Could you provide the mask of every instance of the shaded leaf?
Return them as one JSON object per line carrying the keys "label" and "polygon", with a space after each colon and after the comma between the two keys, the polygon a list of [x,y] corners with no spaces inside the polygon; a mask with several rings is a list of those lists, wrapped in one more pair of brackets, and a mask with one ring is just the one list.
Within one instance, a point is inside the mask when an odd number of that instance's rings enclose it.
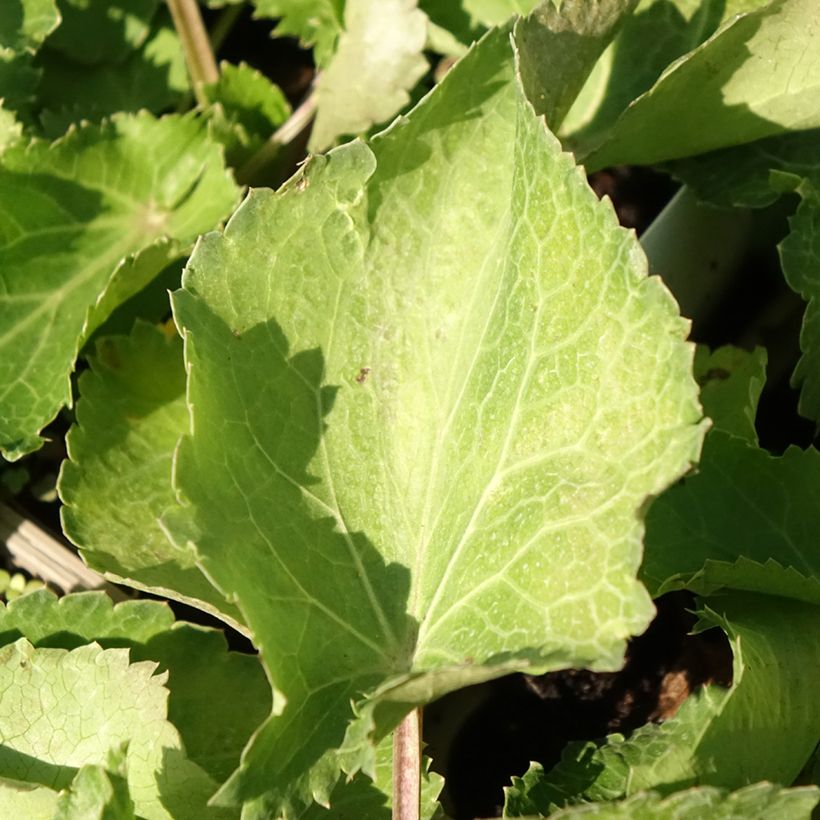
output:
{"label": "shaded leaf", "polygon": [[314,47],[315,59],[319,67],[327,65],[335,50],[337,40],[343,29],[343,13],[346,0],[254,0],[256,16],[280,19],[273,35],[280,36],[293,36],[299,39],[305,47]]}
{"label": "shaded leaf", "polygon": [[114,580],[203,608],[245,632],[238,613],[198,570],[193,552],[173,545],[158,524],[163,513],[177,502],[171,483],[172,459],[177,442],[186,429],[185,376],[182,357],[182,339],[139,321],[129,337],[107,337],[98,341],[95,356],[88,356],[92,368],[80,377],[77,422],[66,437],[69,459],[63,464],[58,489],[63,502],[62,517],[64,533],[79,546],[88,565]]}
{"label": "shaded leaf", "polygon": [[134,805],[128,790],[126,763],[126,753],[127,745],[123,744],[122,748],[110,750],[105,765],[86,765],[81,768],[67,790],[61,794],[52,820],[134,820]]}
{"label": "shaded leaf", "polygon": [[[574,146],[591,170],[615,164],[646,164],[698,154],[726,146],[745,143],[790,130],[808,129],[820,125],[820,58],[814,45],[820,35],[820,22],[814,0],[775,0],[767,5],[730,20],[698,48],[671,65],[648,92],[631,103],[608,133],[603,146]],[[696,107],[689,103],[697,98]]]}
{"label": "shaded leaf", "polygon": [[633,236],[619,228],[610,205],[599,202],[515,85],[506,30],[483,39],[409,116],[367,145],[357,141],[316,159],[278,193],[253,191],[221,235],[203,237],[190,261],[173,309],[185,338],[193,432],[178,449],[175,480],[189,508],[166,522],[180,543],[193,541],[208,576],[240,606],[275,686],[274,715],[253,739],[240,772],[220,792],[221,800],[250,799],[249,816],[286,813],[311,799],[327,800],[341,761],[349,772],[374,770],[373,747],[413,705],[514,669],[619,668],[627,636],[646,627],[652,607],[634,578],[643,532],[638,510],[696,458],[702,435],[684,323],[659,281],[645,278],[645,260]]}
{"label": "shaded leaf", "polygon": [[143,45],[120,63],[102,68],[78,63],[57,52],[44,49],[36,63],[43,73],[37,90],[39,106],[45,110],[40,116],[45,132],[55,137],[65,132],[69,125],[84,119],[97,120],[118,112],[135,112],[143,108],[158,114],[176,103],[190,87],[182,49],[178,36],[164,14],[158,16],[150,35]]}
{"label": "shaded leaf", "polygon": [[56,50],[75,61],[90,64],[119,62],[126,59],[130,51],[141,46],[148,36],[152,17],[159,7],[162,0],[91,0],[57,0],[62,20],[60,25],[48,41],[48,48]]}

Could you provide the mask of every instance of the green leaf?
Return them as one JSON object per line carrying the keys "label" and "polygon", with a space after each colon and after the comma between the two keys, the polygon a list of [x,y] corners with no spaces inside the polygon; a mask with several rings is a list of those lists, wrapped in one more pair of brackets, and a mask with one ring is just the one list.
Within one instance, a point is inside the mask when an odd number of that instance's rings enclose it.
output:
{"label": "green leaf", "polygon": [[290,106],[280,89],[258,71],[243,62],[237,66],[224,62],[220,66],[219,81],[203,88],[208,100],[220,106],[219,112],[214,112],[214,136],[225,144],[228,163],[237,168],[267,141],[279,125],[285,121],[291,112]]}
{"label": "green leaf", "polygon": [[91,64],[120,62],[127,58],[130,51],[140,47],[148,37],[151,21],[162,0],[91,0],[58,0],[62,22],[48,41],[48,48],[57,50],[74,61]]}
{"label": "green leaf", "polygon": [[714,33],[719,25],[735,15],[765,5],[765,0],[641,0],[634,14],[626,20],[619,34],[596,65],[568,115],[561,134],[568,146],[598,144],[603,140],[618,118],[633,100],[649,90],[669,65],[698,46]]}
{"label": "green leaf", "polygon": [[52,820],[57,807],[59,796],[57,792],[44,786],[35,786],[31,784],[0,777],[0,813],[5,817],[17,817],[29,820]]}
{"label": "green leaf", "polygon": [[54,0],[6,0],[0,8],[0,48],[18,51],[35,52],[50,33],[56,28],[61,19]]}
{"label": "green leaf", "polygon": [[334,755],[357,708],[358,721],[347,730],[344,767],[373,772],[372,746],[412,707],[459,687],[520,669],[619,668],[627,636],[643,629],[652,615],[649,600],[635,580],[642,534],[639,510],[695,460],[703,435],[684,323],[660,281],[646,278],[645,260],[633,235],[619,228],[610,204],[599,202],[515,85],[506,30],[483,39],[410,115],[368,145],[356,142],[315,158],[281,192],[252,191],[223,234],[200,241],[174,300],[175,318],[185,337],[193,434],[179,445],[175,479],[189,509],[167,522],[179,541],[193,540],[205,570],[225,594],[234,597],[253,633],[275,688],[274,717],[259,731],[222,798],[260,798],[252,811],[275,814],[308,799],[327,800],[339,763]]}
{"label": "green leaf", "polygon": [[52,593],[42,590],[16,600],[0,610],[0,643],[5,644],[23,636],[37,646],[73,649],[94,640],[106,648],[129,646],[132,660],[158,662],[161,669],[168,670],[168,717],[181,734],[188,757],[221,783],[238,764],[241,751],[250,736],[270,711],[270,690],[257,657],[226,651],[224,633],[183,623],[174,624],[172,612],[167,605],[151,601],[128,601],[113,606],[109,597],[100,592],[72,594],[58,599]]}
{"label": "green leaf", "polygon": [[18,122],[13,112],[6,109],[0,103],[0,156],[7,148],[20,141],[22,134],[22,124]]}
{"label": "green leaf", "polygon": [[134,51],[121,63],[100,68],[76,62],[57,52],[45,50],[38,56],[37,65],[44,71],[38,88],[38,102],[45,110],[40,117],[47,135],[57,136],[65,132],[69,124],[84,119],[97,120],[118,112],[135,112],[143,108],[158,114],[174,105],[190,87],[182,49],[178,36],[164,14],[159,15],[148,38],[139,50]]}
{"label": "green leaf", "polygon": [[427,69],[427,63],[422,53],[427,37],[427,17],[417,8],[416,0],[345,0],[344,31],[340,36],[336,52],[318,80],[316,118],[311,135],[309,147],[312,152],[328,148],[339,136],[364,132],[373,125],[387,121],[410,101],[409,92]]}
{"label": "green leaf", "polygon": [[320,67],[326,66],[333,55],[338,38],[344,28],[342,23],[345,0],[254,0],[257,17],[281,18],[274,32],[275,36],[292,36],[298,38],[304,46],[314,47],[316,64]]}
{"label": "green leaf", "polygon": [[539,4],[541,0],[461,0],[460,4],[469,15],[477,22],[486,27],[496,26],[504,23],[515,15],[526,15],[533,11]]}
{"label": "green leaf", "polygon": [[759,399],[765,383],[766,375],[767,354],[765,348],[757,347],[752,353],[730,346],[724,346],[711,351],[708,347],[698,346],[694,362],[694,375],[700,386],[700,396],[705,415],[713,421],[713,430],[720,430],[740,438],[753,445],[757,444],[755,421]]}
{"label": "green leaf", "polygon": [[[814,448],[804,451],[792,446],[779,458],[716,429],[708,434],[698,472],[668,491],[652,505],[647,518],[647,533],[642,578],[654,594],[683,587],[706,593],[721,585],[795,597],[820,603],[820,567],[812,516],[820,483],[820,454]],[[796,584],[789,586],[780,575],[784,569]],[[769,567],[766,573],[749,566],[749,562]]]}
{"label": "green leaf", "polygon": [[813,808],[820,799],[820,791],[810,788],[786,789],[774,784],[762,782],[728,793],[724,790],[707,787],[687,789],[663,799],[658,793],[644,792],[620,802],[590,804],[568,808],[549,815],[556,820],[579,817],[624,818],[631,820],[702,820],[707,817],[713,820],[810,820]]}
{"label": "green leaf", "polygon": [[202,575],[190,550],[173,545],[158,524],[163,513],[177,502],[171,483],[172,459],[176,444],[186,427],[185,378],[182,355],[182,340],[172,331],[171,335],[139,321],[129,337],[106,337],[97,342],[96,355],[88,357],[92,368],[80,377],[77,422],[67,437],[69,460],[64,462],[57,488],[64,503],[62,518],[64,533],[79,546],[88,565],[119,582],[191,604],[214,614],[246,633],[238,612]]}
{"label": "green leaf", "polygon": [[632,103],[608,132],[603,145],[574,146],[591,170],[615,164],[647,164],[706,152],[717,148],[745,143],[785,131],[814,128],[820,124],[820,59],[814,46],[820,36],[820,22],[814,0],[777,0],[726,22],[708,41],[669,67],[650,90]]}
{"label": "green leaf", "polygon": [[5,0],[0,6],[0,99],[7,108],[14,109],[31,101],[39,76],[32,64],[32,58],[45,39],[59,25],[60,17],[54,0]]}
{"label": "green leaf", "polygon": [[601,53],[609,44],[623,20],[636,6],[638,0],[613,0],[592,6],[584,0],[564,0],[559,10],[550,2],[545,2],[528,17],[520,20],[515,24],[516,64],[522,86],[537,114],[544,115],[551,129],[556,132]]}
{"label": "green leaf", "polygon": [[106,646],[121,646],[125,643],[141,644],[170,629],[174,621],[173,613],[167,605],[152,601],[126,601],[114,606],[109,596],[101,592],[77,593],[58,598],[51,591],[39,590],[0,607],[0,641],[4,645],[25,636],[33,645],[72,649],[95,640]]}
{"label": "green leaf", "polygon": [[60,796],[56,811],[53,816],[54,820],[134,820],[134,805],[129,793],[127,780],[126,761],[127,743],[122,748],[109,750],[106,766],[96,765],[86,765],[81,768],[67,791],[63,792]]}
{"label": "green leaf", "polygon": [[158,252],[157,267],[150,272],[128,257],[148,248],[165,236],[187,245],[198,233],[210,229],[232,209],[238,191],[224,168],[221,149],[208,138],[202,125],[192,117],[155,119],[144,113],[133,116],[118,116],[100,126],[84,125],[52,145],[37,141],[27,148],[8,148],[0,161],[0,388],[4,410],[0,424],[0,450],[12,460],[40,446],[38,431],[71,399],[69,377],[81,342],[106,316],[98,309],[90,312],[122,266],[138,265],[140,285],[167,265],[167,253]]}
{"label": "green leaf", "polygon": [[201,769],[186,759],[178,733],[165,717],[167,692],[163,686],[165,676],[153,676],[155,663],[129,664],[127,649],[103,649],[94,643],[71,651],[33,647],[25,638],[0,649],[0,687],[3,691],[4,709],[0,716],[0,732],[5,740],[0,755],[0,776],[60,789],[70,784],[78,768],[87,764],[105,765],[109,750],[127,742],[128,785],[138,814],[147,818],[196,818],[228,816],[224,811],[207,809],[205,803],[216,785]]}
{"label": "green leaf", "polygon": [[820,129],[791,133],[668,163],[666,169],[689,186],[700,200],[721,207],[762,208],[774,202],[784,193],[797,190],[805,178],[816,187],[820,184]]}
{"label": "green leaf", "polygon": [[820,610],[816,605],[759,595],[736,593],[709,600],[716,610],[702,609],[699,630],[717,625],[727,633],[734,653],[733,685],[728,690],[712,684],[688,696],[676,716],[659,725],[651,723],[635,731],[629,739],[613,734],[600,749],[591,749],[592,744],[573,744],[553,771],[541,776],[535,771],[514,787],[518,795],[508,797],[508,817],[518,808],[527,813],[546,810],[549,805],[620,799],[651,788],[665,795],[696,784],[734,789],[765,778],[778,783],[792,783],[811,755],[820,732],[820,715],[812,678],[804,673],[820,663]]}
{"label": "green leaf", "polygon": [[[375,779],[371,778],[359,771],[350,781],[341,780],[331,792],[328,809],[314,803],[298,815],[298,820],[351,820],[355,818],[366,818],[370,820],[391,820],[393,776],[392,736],[388,735],[378,745],[375,755]],[[437,798],[445,782],[440,775],[429,770],[430,760],[424,756],[421,785],[420,820],[442,820],[445,816]]]}

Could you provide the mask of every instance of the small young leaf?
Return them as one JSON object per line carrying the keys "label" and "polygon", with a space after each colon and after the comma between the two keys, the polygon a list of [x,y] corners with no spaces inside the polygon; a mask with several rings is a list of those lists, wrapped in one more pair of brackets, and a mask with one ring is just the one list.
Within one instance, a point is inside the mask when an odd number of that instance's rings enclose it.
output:
{"label": "small young leaf", "polygon": [[182,357],[182,339],[139,321],[129,337],[107,337],[97,342],[96,355],[88,357],[92,368],[80,377],[77,422],[67,437],[69,460],[64,462],[57,488],[64,503],[62,517],[65,534],[80,547],[87,563],[112,579],[205,609],[245,632],[239,614],[198,570],[192,551],[172,545],[159,525],[159,518],[177,502],[171,483],[172,459],[177,442],[186,429],[185,376]]}
{"label": "small young leaf", "polygon": [[343,31],[339,39],[337,50],[318,82],[316,120],[311,134],[310,149],[316,151],[327,148],[341,135],[362,133],[373,125],[387,121],[410,101],[409,91],[427,70],[427,63],[422,54],[427,34],[427,18],[416,6],[416,0],[346,0]]}
{"label": "small young leaf", "polygon": [[[221,149],[208,138],[201,123],[191,117],[168,117],[158,120],[145,113],[134,116],[118,116],[100,126],[83,125],[52,145],[37,141],[27,148],[8,148],[0,160],[0,392],[3,397],[3,413],[0,419],[0,451],[12,460],[40,446],[39,430],[70,400],[70,377],[81,340],[106,317],[93,307],[129,256],[145,249],[165,236],[185,244],[226,216],[235,202],[238,190],[224,168]],[[166,265],[161,259],[153,272],[139,268],[142,285]]]}
{"label": "small young leaf", "polygon": [[123,744],[120,750],[112,749],[109,753],[105,766],[99,765],[86,765],[81,768],[69,787],[59,798],[53,820],[134,820],[134,805],[129,793],[127,779],[126,754],[127,744]]}
{"label": "small young leaf", "polygon": [[273,34],[277,36],[293,36],[299,38],[304,46],[314,46],[316,63],[320,67],[326,66],[334,53],[338,38],[343,28],[343,18],[344,0],[253,0],[256,10],[256,16],[279,19],[279,23]]}
{"label": "small young leaf", "polygon": [[222,235],[204,237],[190,261],[173,311],[186,340],[192,432],[179,446],[175,477],[189,515],[168,523],[182,541],[192,539],[208,576],[239,604],[276,686],[275,716],[260,730],[221,797],[255,799],[252,811],[286,814],[308,799],[327,800],[341,762],[335,751],[345,739],[344,766],[373,773],[373,746],[411,708],[456,688],[520,669],[544,670],[576,665],[611,670],[621,665],[626,636],[645,628],[652,610],[635,577],[642,533],[639,509],[694,461],[703,435],[684,323],[659,281],[645,278],[645,260],[633,236],[619,228],[610,205],[599,201],[515,85],[507,30],[490,33],[411,114],[368,145],[355,142],[314,160],[279,193],[253,191]]}

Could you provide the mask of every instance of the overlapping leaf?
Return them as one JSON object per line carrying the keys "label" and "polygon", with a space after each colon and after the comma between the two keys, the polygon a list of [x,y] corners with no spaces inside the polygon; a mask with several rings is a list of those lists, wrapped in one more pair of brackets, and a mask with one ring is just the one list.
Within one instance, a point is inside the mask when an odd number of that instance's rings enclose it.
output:
{"label": "overlapping leaf", "polygon": [[[261,729],[221,798],[254,800],[246,811],[274,814],[311,797],[326,801],[338,767],[335,750],[345,739],[344,766],[373,768],[372,746],[409,708],[452,689],[518,668],[547,669],[571,665],[616,669],[628,635],[644,628],[652,609],[635,576],[643,530],[638,510],[695,459],[702,436],[684,324],[659,281],[645,279],[645,261],[634,238],[618,227],[610,205],[599,203],[522,95],[513,78],[507,31],[489,35],[410,116],[368,145],[356,142],[314,160],[281,193],[253,192],[220,236],[207,236],[198,246],[174,300],[176,319],[185,336],[193,435],[180,444],[175,476],[189,513],[167,521],[179,540],[192,539],[209,576],[240,606],[279,693],[273,718]],[[349,702],[366,697],[355,725]]]}
{"label": "overlapping leaf", "polygon": [[105,648],[128,646],[132,660],[152,661],[168,672],[168,717],[184,741],[187,756],[220,784],[238,764],[241,751],[251,734],[270,710],[270,691],[257,657],[228,652],[222,633],[182,623],[174,624],[172,613],[166,605],[151,601],[124,602],[113,606],[109,597],[102,593],[74,594],[58,599],[50,592],[38,591],[20,598],[0,609],[0,646],[25,636],[35,646],[74,649],[94,640]]}
{"label": "overlapping leaf", "polygon": [[209,809],[205,804],[217,784],[200,768],[185,758],[179,734],[165,718],[167,693],[163,686],[164,676],[153,676],[155,663],[129,664],[127,649],[103,649],[94,643],[69,651],[62,649],[34,648],[24,637],[0,650],[0,686],[3,692],[4,709],[0,715],[0,729],[4,743],[0,759],[0,776],[60,790],[71,783],[79,768],[88,764],[106,765],[109,751],[127,743],[128,786],[138,814],[147,818],[199,818],[232,816],[223,810]]}
{"label": "overlapping leaf", "polygon": [[46,110],[39,115],[46,133],[55,136],[63,134],[70,123],[86,119],[97,120],[118,112],[134,112],[143,109],[159,114],[178,101],[190,88],[180,40],[165,15],[158,15],[149,36],[139,49],[132,52],[123,62],[107,65],[103,68],[79,63],[54,50],[46,49],[39,55],[37,62],[42,74],[37,93],[39,107]]}
{"label": "overlapping leaf", "polygon": [[703,153],[726,146],[742,144],[790,130],[810,129],[820,126],[820,62],[815,45],[820,34],[820,23],[813,0],[776,0],[728,21],[706,42],[670,66],[650,90],[634,101],[605,135],[603,145],[574,145],[591,169],[626,163],[645,164]]}
{"label": "overlapping leaf", "polygon": [[724,790],[706,787],[688,789],[664,798],[653,792],[642,793],[620,802],[587,804],[560,810],[549,816],[558,820],[577,817],[622,818],[629,820],[702,820],[707,817],[713,820],[807,820],[812,817],[812,811],[820,798],[820,792],[810,788],[787,789],[765,782],[746,787],[727,794]]}
{"label": "overlapping leaf", "polygon": [[803,355],[793,375],[793,383],[801,388],[799,411],[816,422],[820,419],[820,292],[816,273],[820,260],[820,132],[816,130],[761,141],[739,148],[713,152],[704,156],[669,165],[672,172],[686,180],[701,198],[722,206],[761,207],[769,204],[785,192],[797,191],[801,200],[796,212],[790,219],[790,233],[779,245],[782,267],[787,283],[807,301],[800,342]]}
{"label": "overlapping leaf", "polygon": [[[105,298],[105,311],[93,307],[114,280],[120,299],[142,286],[167,265],[168,253],[150,246],[165,236],[185,244],[223,219],[233,205],[238,190],[224,169],[220,148],[208,138],[199,122],[190,117],[156,120],[146,114],[116,117],[101,126],[83,126],[52,145],[39,142],[6,150],[0,163],[0,400],[4,409],[0,422],[0,451],[12,460],[40,446],[39,431],[71,397],[69,379],[80,344],[114,306]],[[131,264],[137,271],[130,288],[122,281],[122,272]],[[144,257],[128,258],[142,252],[157,260],[155,265]]]}
{"label": "overlapping leaf", "polygon": [[98,342],[96,355],[89,358],[92,369],[81,376],[79,387],[81,398],[77,408],[77,424],[67,436],[69,460],[64,462],[58,488],[64,504],[62,515],[64,532],[82,549],[87,564],[116,580],[195,605],[223,618],[244,631],[239,614],[198,570],[192,551],[174,546],[160,527],[159,519],[176,501],[170,478],[173,452],[186,426],[185,381],[181,339],[172,331],[170,335],[139,321],[129,337],[107,337]]}
{"label": "overlapping leaf", "polygon": [[427,37],[427,17],[417,7],[416,0],[346,0],[344,12],[344,31],[340,36],[336,52],[318,81],[317,100],[318,110],[310,141],[311,150],[322,150],[333,144],[338,137],[345,134],[359,134],[375,124],[387,121],[410,102],[409,92],[428,67],[422,53]]}
{"label": "overlapping leaf", "polygon": [[31,102],[39,75],[32,63],[33,56],[46,38],[58,25],[60,17],[55,0],[6,0],[0,7],[0,99],[7,108],[13,109]]}
{"label": "overlapping leaf", "polygon": [[737,593],[713,599],[720,612],[702,610],[700,628],[719,626],[728,634],[734,653],[733,685],[729,690],[712,684],[688,697],[675,717],[660,725],[646,725],[627,738],[613,734],[600,749],[589,743],[569,746],[560,764],[546,774],[535,771],[508,791],[507,816],[518,816],[576,802],[617,800],[651,788],[665,795],[694,784],[734,789],[765,778],[781,784],[791,784],[812,753],[820,730],[820,712],[813,691],[813,683],[803,672],[820,663],[820,607],[802,602],[750,594]]}

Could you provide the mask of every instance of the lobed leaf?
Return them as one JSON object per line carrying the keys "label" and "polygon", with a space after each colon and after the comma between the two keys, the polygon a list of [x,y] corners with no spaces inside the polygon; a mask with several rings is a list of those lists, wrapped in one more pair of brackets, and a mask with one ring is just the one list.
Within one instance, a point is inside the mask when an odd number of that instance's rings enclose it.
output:
{"label": "lobed leaf", "polygon": [[80,401],[77,406],[77,423],[67,435],[68,460],[64,462],[57,487],[64,504],[61,513],[64,533],[79,546],[88,565],[116,581],[204,609],[246,633],[238,611],[206,579],[196,565],[196,557],[190,550],[173,545],[159,525],[160,517],[177,503],[171,481],[172,459],[176,444],[186,427],[185,379],[181,338],[139,321],[129,337],[106,337],[97,342],[96,355],[88,357],[92,368],[79,378]]}
{"label": "lobed leaf", "polygon": [[[168,263],[167,252],[150,248],[165,237],[184,245],[225,216],[233,205],[238,190],[226,172],[219,147],[209,140],[200,123],[191,117],[155,119],[145,114],[117,116],[100,126],[85,125],[50,146],[42,142],[7,149],[0,160],[0,390],[4,411],[0,424],[0,452],[12,460],[40,446],[39,431],[71,398],[69,379],[80,345],[115,305],[104,299],[105,311],[94,306],[122,268],[132,264],[138,269],[137,286],[142,286]],[[158,258],[154,269],[145,270],[144,261],[128,259],[140,252]],[[134,291],[119,284],[116,291],[130,295]]]}
{"label": "lobed leaf", "polygon": [[311,798],[326,803],[340,766],[373,774],[373,746],[411,708],[453,689],[519,669],[546,670],[576,665],[608,670],[620,666],[626,637],[644,628],[652,611],[634,576],[640,555],[642,506],[695,460],[702,435],[684,323],[659,281],[645,279],[645,260],[633,236],[619,228],[610,205],[599,202],[520,92],[513,76],[506,30],[489,34],[409,116],[367,145],[357,141],[311,161],[280,193],[253,191],[221,235],[203,237],[190,261],[173,306],[186,346],[192,431],[179,448],[174,479],[189,508],[166,521],[178,542],[193,541],[207,575],[240,606],[275,686],[274,713],[246,751],[242,768],[219,794],[223,800],[247,800],[247,816],[294,813]]}

